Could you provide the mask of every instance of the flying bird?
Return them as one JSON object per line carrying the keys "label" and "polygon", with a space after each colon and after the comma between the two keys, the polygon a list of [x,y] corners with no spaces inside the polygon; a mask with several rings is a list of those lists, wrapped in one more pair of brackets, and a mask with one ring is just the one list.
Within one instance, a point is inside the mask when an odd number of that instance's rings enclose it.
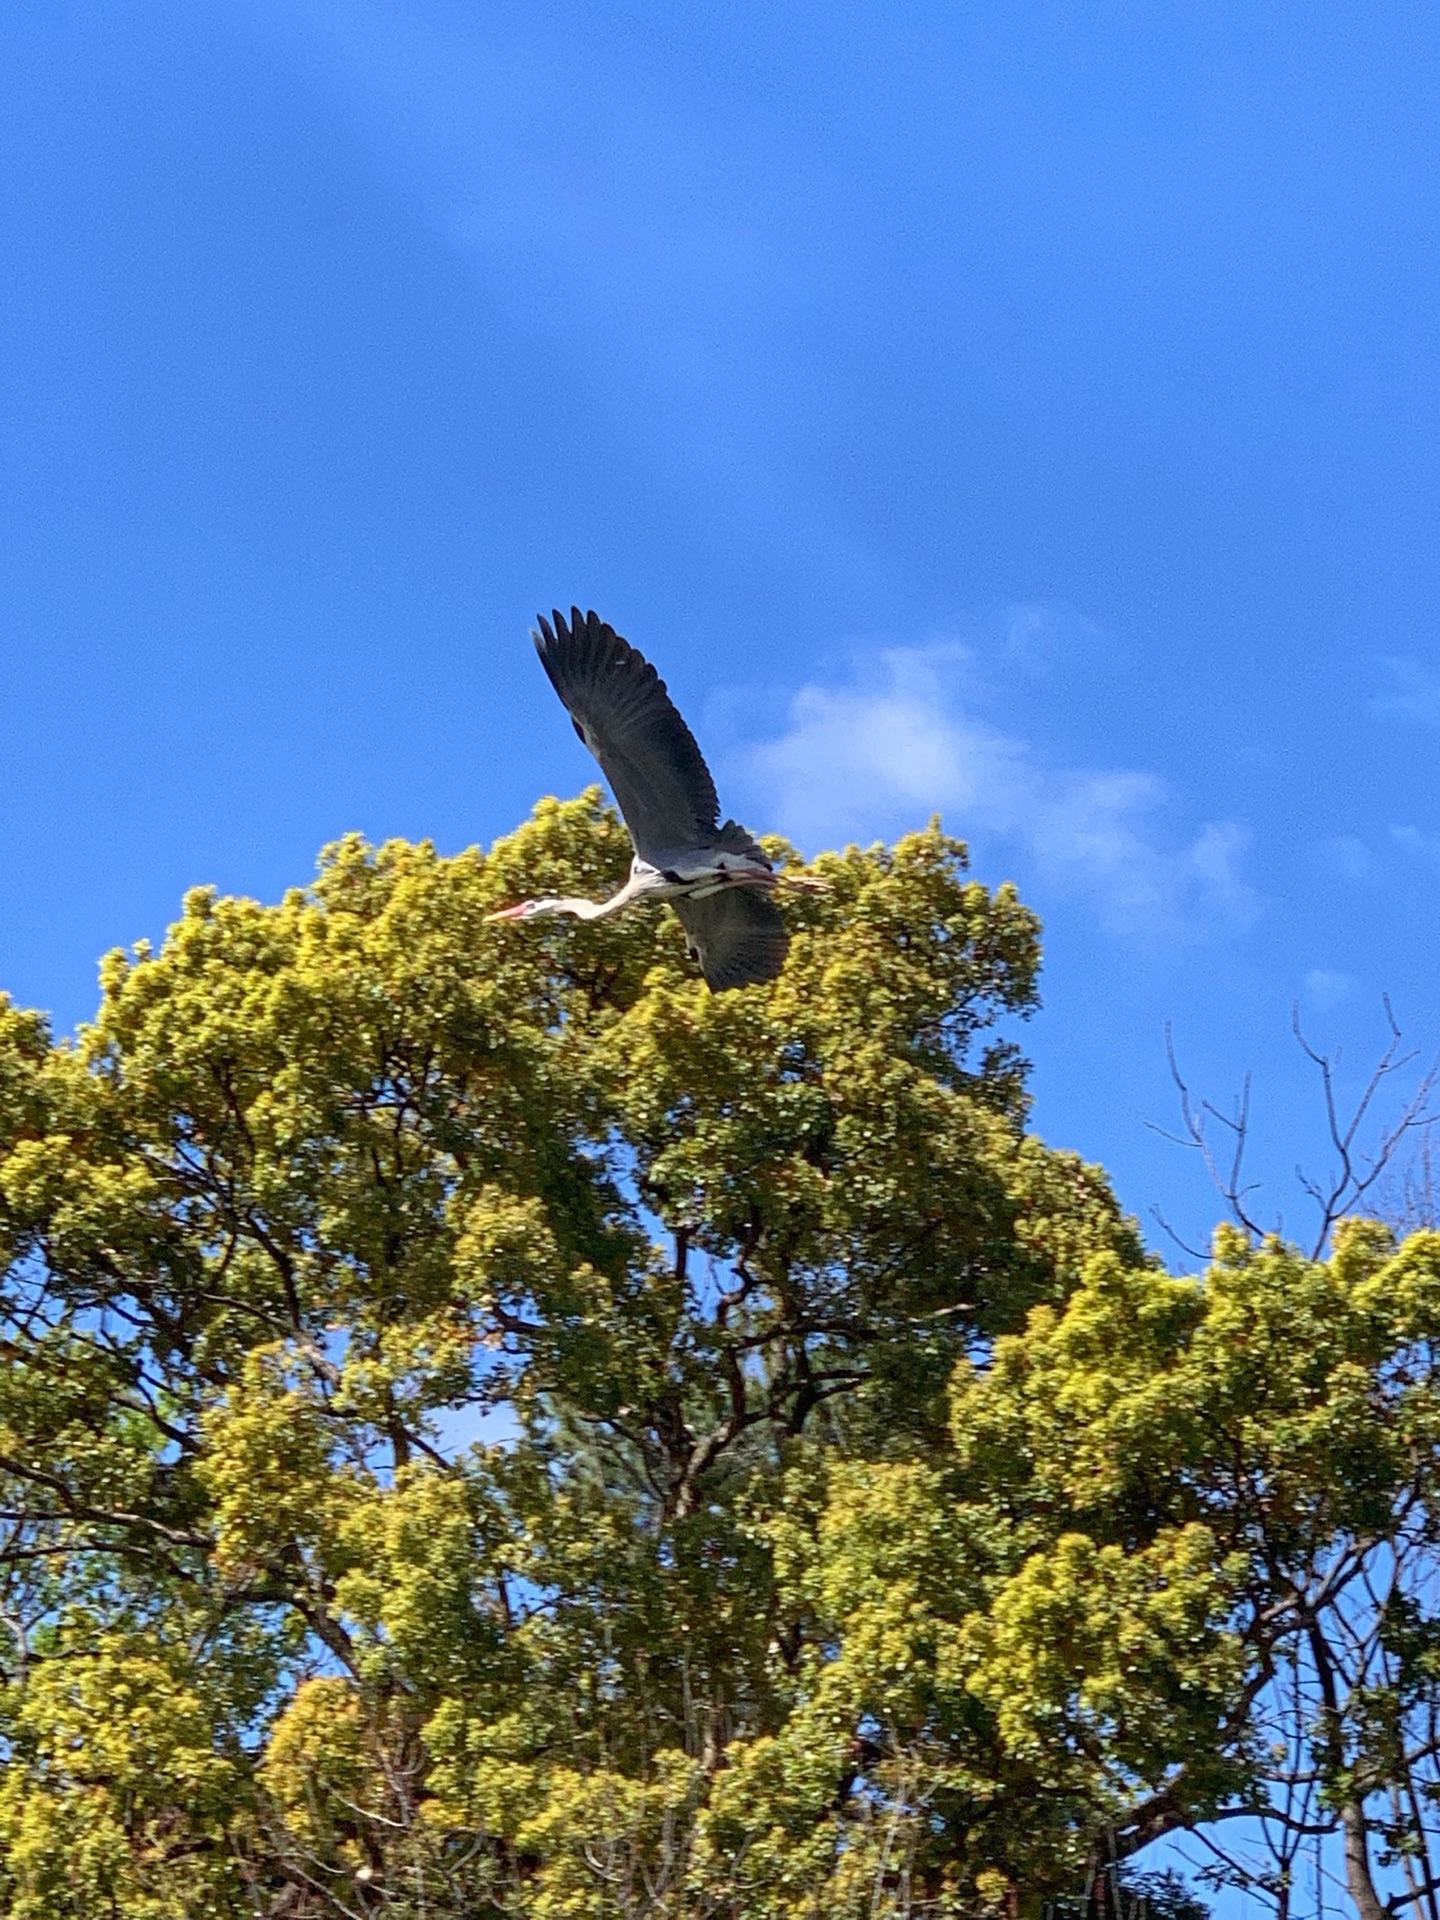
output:
{"label": "flying bird", "polygon": [[781,884],[819,890],[823,882],[778,873],[750,833],[731,819],[721,824],[715,786],[697,744],[653,666],[597,615],[572,608],[569,624],[558,610],[531,632],[539,657],[578,734],[602,768],[635,847],[630,875],[624,886],[608,900],[548,896],[524,901],[486,916],[493,921],[566,914],[586,920],[608,917],[643,899],[668,901],[682,921],[691,955],[714,992],[774,979],[784,964],[789,939],[772,895]]}

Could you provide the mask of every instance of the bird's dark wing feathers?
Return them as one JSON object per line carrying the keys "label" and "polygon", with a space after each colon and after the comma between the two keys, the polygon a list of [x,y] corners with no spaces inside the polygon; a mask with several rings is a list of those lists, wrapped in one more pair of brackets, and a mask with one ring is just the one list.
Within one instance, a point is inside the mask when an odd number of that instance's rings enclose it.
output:
{"label": "bird's dark wing feathers", "polygon": [[733,820],[727,820],[714,834],[709,844],[717,849],[746,854],[770,867],[772,863],[758,842],[748,830]]}
{"label": "bird's dark wing feathers", "polygon": [[533,637],[544,668],[575,723],[577,732],[599,763],[642,858],[652,860],[685,848],[717,845],[718,801],[713,781],[695,741],[654,668],[593,611],[584,615],[575,607],[568,623],[557,609],[549,622],[541,615]]}
{"label": "bird's dark wing feathers", "polygon": [[716,991],[772,980],[781,972],[788,948],[788,935],[775,901],[750,886],[734,886],[703,898],[679,897],[670,902],[684,926],[691,952],[711,990]]}

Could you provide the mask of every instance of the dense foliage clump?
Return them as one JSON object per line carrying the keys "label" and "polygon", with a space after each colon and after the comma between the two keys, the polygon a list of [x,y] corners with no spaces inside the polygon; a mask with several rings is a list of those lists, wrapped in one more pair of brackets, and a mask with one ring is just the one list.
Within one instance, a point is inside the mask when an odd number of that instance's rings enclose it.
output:
{"label": "dense foliage clump", "polygon": [[[1285,1661],[1310,1685],[1327,1616],[1382,1543],[1392,1567],[1430,1552],[1440,1242],[1351,1228],[1326,1263],[1229,1236],[1206,1280],[1171,1279],[1146,1254],[1099,1173],[1027,1133],[1022,1058],[996,1024],[1034,1006],[1038,928],[1012,891],[968,879],[963,848],[938,830],[814,863],[830,889],[792,904],[792,961],[774,985],[712,998],[692,975],[671,916],[495,928],[483,916],[519,893],[608,891],[629,860],[624,830],[594,795],[552,803],[486,855],[345,841],[278,907],[195,892],[160,950],[110,956],[95,1025],[57,1046],[34,1014],[0,1011],[0,1583],[0,1906],[19,1920],[267,1915],[745,1916],[1020,1913],[1195,1820],[1274,1803],[1277,1761],[1260,1722]],[[1325,1774],[1313,1805],[1364,1851],[1417,1711],[1440,1687],[1434,1628],[1402,1580],[1361,1693],[1340,1685],[1301,1762]]]}

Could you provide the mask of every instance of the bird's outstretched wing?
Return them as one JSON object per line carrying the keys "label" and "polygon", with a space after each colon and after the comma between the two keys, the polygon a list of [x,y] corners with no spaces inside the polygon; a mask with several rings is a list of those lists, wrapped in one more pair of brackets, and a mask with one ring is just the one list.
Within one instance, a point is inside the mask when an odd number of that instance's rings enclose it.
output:
{"label": "bird's outstretched wing", "polygon": [[710,989],[717,991],[775,979],[783,967],[789,943],[783,920],[772,898],[749,886],[735,886],[702,898],[680,897],[670,901],[686,932],[689,946]]}
{"label": "bird's outstretched wing", "polygon": [[540,615],[534,639],[542,663],[584,743],[599,762],[640,856],[657,864],[678,850],[715,844],[719,806],[714,784],[697,744],[654,668],[606,623],[575,608],[568,624],[557,609],[550,622]]}

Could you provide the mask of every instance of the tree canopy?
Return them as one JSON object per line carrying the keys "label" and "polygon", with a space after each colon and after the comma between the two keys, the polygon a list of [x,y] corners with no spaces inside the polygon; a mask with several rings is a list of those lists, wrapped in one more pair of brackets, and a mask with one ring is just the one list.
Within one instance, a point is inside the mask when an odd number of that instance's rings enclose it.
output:
{"label": "tree canopy", "polygon": [[1440,1238],[1348,1224],[1324,1260],[1225,1230],[1206,1275],[1175,1279],[1148,1253],[1099,1171],[1028,1132],[1024,1062],[1007,1024],[1036,1006],[1038,924],[1009,887],[984,888],[940,828],[813,863],[829,890],[790,901],[791,962],[772,986],[708,995],[668,914],[494,928],[484,914],[520,893],[609,891],[630,857],[624,829],[596,794],[550,802],[486,854],[345,840],[278,906],[194,892],[162,946],[109,956],[95,1023],[57,1043],[37,1015],[0,1003],[0,1903],[16,1920],[465,1915],[753,1920],[1039,1912],[1166,1834],[1243,1815],[1273,1838],[1269,1893],[1285,1913],[1302,1840],[1335,1830],[1364,1920],[1384,1912],[1386,1861],[1403,1863],[1413,1905],[1436,1920],[1425,1834],[1440,1709],[1440,1637],[1432,1611]]}

